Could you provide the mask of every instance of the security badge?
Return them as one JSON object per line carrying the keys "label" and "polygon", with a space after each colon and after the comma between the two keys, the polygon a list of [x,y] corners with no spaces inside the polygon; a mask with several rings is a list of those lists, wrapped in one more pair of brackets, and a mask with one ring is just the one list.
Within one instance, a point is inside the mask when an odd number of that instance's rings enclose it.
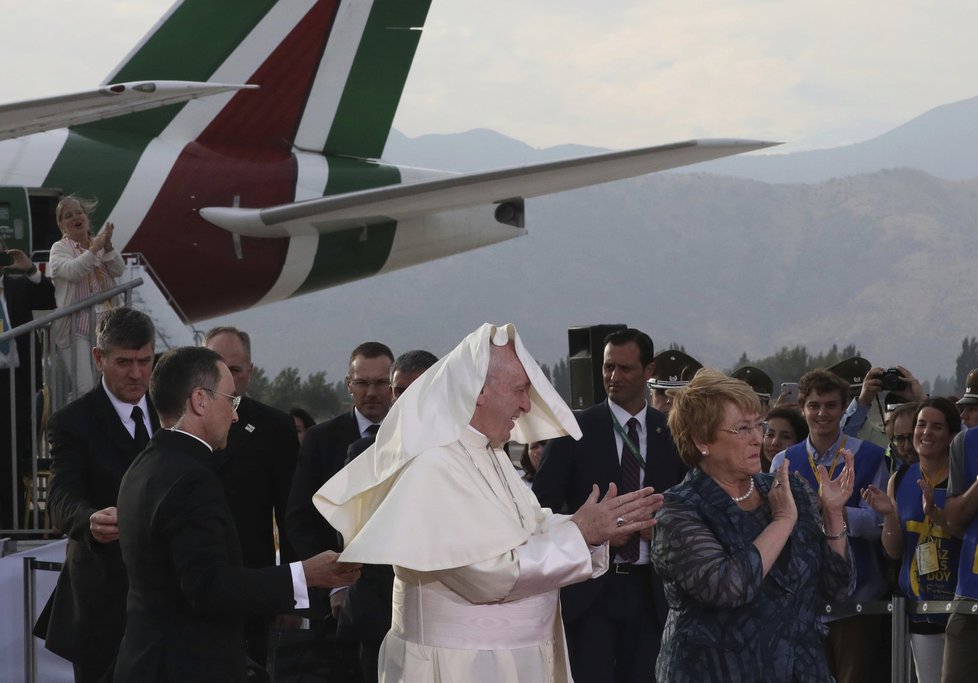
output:
{"label": "security badge", "polygon": [[929,540],[918,544],[915,553],[915,558],[919,575],[925,575],[937,571],[939,568],[937,545],[933,540]]}

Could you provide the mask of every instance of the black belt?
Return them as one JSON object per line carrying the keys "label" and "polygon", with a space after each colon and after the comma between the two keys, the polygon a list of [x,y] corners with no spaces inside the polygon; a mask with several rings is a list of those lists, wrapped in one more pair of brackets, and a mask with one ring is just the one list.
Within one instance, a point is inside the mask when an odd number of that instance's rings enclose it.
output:
{"label": "black belt", "polygon": [[647,574],[651,573],[651,564],[614,563],[612,573],[621,575],[638,574]]}

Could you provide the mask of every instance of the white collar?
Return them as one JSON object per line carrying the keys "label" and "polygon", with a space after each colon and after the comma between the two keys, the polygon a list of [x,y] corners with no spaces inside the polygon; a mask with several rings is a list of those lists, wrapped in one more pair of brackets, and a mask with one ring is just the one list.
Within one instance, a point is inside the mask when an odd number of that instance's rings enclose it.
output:
{"label": "white collar", "polygon": [[193,438],[197,440],[208,448],[209,451],[213,453],[214,449],[205,441],[196,435],[186,431],[173,427],[167,429],[170,431],[183,434]]}
{"label": "white collar", "polygon": [[380,423],[375,423],[362,415],[358,408],[354,407],[354,414],[357,421],[359,434],[362,436],[366,431],[368,427],[375,425],[375,424],[379,426]]}
{"label": "white collar", "polygon": [[614,417],[622,427],[625,427],[629,419],[634,418],[638,420],[640,430],[644,429],[646,424],[646,417],[648,406],[647,401],[643,406],[635,415],[628,414],[628,411],[609,399],[608,404]]}
{"label": "white collar", "polygon": [[102,386],[112,405],[123,424],[128,424],[133,422],[131,414],[134,405],[138,405],[141,409],[145,420],[150,424],[148,404],[145,393],[141,396],[139,401],[135,404],[121,401],[111,392],[107,386],[104,376],[101,378]]}

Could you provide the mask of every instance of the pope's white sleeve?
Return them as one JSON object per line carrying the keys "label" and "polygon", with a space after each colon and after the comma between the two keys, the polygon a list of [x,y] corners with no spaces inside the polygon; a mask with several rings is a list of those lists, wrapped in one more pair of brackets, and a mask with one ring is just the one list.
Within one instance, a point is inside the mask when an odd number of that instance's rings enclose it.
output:
{"label": "pope's white sleeve", "polygon": [[609,554],[607,543],[592,549],[588,546],[576,525],[566,516],[557,515],[546,523],[540,533],[535,534],[525,543],[512,551],[488,560],[463,567],[430,572],[439,580],[470,602],[481,604],[516,600],[549,591],[601,575],[607,570]]}
{"label": "pope's white sleeve", "polygon": [[586,543],[578,527],[566,515],[554,515],[548,520],[543,533],[536,534],[516,550],[519,563],[519,576],[506,600],[514,600],[545,592],[602,575],[607,570],[609,559],[608,543],[592,548]]}

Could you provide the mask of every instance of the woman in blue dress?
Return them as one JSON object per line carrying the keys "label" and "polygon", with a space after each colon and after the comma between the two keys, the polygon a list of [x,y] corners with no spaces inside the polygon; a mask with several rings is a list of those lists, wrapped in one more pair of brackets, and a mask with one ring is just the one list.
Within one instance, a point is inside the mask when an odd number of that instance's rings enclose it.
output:
{"label": "woman in blue dress", "polygon": [[855,573],[848,548],[843,510],[854,482],[852,452],[843,450],[844,463],[832,474],[818,465],[819,502],[804,480],[788,475],[787,462],[774,473],[762,475],[760,453],[764,429],[757,395],[746,383],[705,368],[682,390],[675,390],[668,422],[683,461],[692,468],[683,482],[665,492],[653,539],[652,560],[663,581],[669,606],[655,679],[672,683],[721,681],[798,683],[832,681],[822,644],[825,629],[817,618],[821,602],[845,599],[853,585]]}

